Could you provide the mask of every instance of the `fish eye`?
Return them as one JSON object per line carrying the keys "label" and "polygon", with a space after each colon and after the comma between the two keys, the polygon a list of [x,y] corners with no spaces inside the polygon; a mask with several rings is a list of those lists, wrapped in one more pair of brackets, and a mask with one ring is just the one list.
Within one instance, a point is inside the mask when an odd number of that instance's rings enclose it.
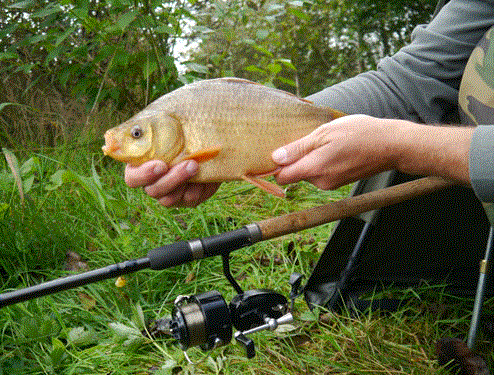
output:
{"label": "fish eye", "polygon": [[132,138],[137,139],[141,137],[143,133],[142,129],[137,125],[133,126],[130,133],[132,137]]}

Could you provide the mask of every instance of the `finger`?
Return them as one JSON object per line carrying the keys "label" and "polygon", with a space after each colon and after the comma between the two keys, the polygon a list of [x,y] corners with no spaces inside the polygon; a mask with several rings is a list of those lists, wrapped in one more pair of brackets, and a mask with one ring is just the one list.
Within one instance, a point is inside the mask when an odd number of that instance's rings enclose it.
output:
{"label": "finger", "polygon": [[181,206],[182,199],[187,189],[188,185],[188,183],[184,183],[176,188],[176,190],[175,190],[163,195],[158,198],[158,202],[162,205],[166,207],[176,207]]}
{"label": "finger", "polygon": [[193,160],[189,160],[180,163],[172,167],[166,174],[162,176],[155,182],[145,188],[146,193],[150,196],[155,198],[159,198],[175,190],[196,174],[199,168],[199,166],[197,162]]}
{"label": "finger", "polygon": [[322,153],[322,148],[315,150],[299,159],[299,160],[287,166],[282,167],[280,171],[275,176],[277,183],[281,185],[293,183],[303,180],[308,180],[321,175],[325,165],[323,151]]}
{"label": "finger", "polygon": [[325,138],[328,132],[328,129],[331,128],[333,122],[324,124],[319,127],[309,134],[291,143],[279,148],[272,153],[272,158],[278,165],[288,165],[297,161],[312,151],[324,145],[329,141]]}
{"label": "finger", "polygon": [[213,195],[217,190],[220,184],[221,183],[186,183],[174,191],[166,195],[159,199],[159,203],[167,207],[195,207]]}
{"label": "finger", "polygon": [[295,162],[308,153],[314,149],[314,143],[313,139],[310,134],[287,145],[281,147],[276,150],[272,153],[272,158],[274,162],[280,165],[287,165]]}
{"label": "finger", "polygon": [[179,204],[179,206],[188,207],[195,207],[203,201],[202,197],[205,191],[205,184],[197,183],[192,183],[185,192],[182,198],[182,203]]}
{"label": "finger", "polygon": [[157,160],[155,161],[149,161],[139,166],[133,166],[129,164],[126,165],[124,175],[125,182],[128,186],[133,188],[150,184],[154,183],[155,181],[168,171],[168,165],[162,161]]}

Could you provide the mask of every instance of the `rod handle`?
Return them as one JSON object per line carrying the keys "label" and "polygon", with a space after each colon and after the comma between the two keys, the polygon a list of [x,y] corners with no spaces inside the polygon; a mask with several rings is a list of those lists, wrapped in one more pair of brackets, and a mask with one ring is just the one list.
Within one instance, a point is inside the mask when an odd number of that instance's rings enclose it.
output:
{"label": "rod handle", "polygon": [[338,201],[285,215],[260,221],[256,223],[259,227],[262,234],[262,240],[267,240],[324,224],[341,219],[354,216],[372,210],[377,209],[398,203],[446,188],[456,183],[450,180],[436,177],[425,177],[418,179],[403,183],[345,199]]}

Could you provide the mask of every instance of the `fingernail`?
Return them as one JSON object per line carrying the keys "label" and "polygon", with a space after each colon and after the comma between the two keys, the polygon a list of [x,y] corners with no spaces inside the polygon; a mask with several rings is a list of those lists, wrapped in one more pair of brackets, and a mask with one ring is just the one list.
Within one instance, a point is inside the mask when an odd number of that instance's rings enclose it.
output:
{"label": "fingernail", "polygon": [[287,162],[287,151],[283,148],[279,148],[272,153],[272,158],[276,163],[280,163],[282,164]]}
{"label": "fingernail", "polygon": [[185,169],[190,175],[193,175],[197,173],[198,169],[198,165],[196,161],[191,160],[186,164]]}
{"label": "fingernail", "polygon": [[156,176],[166,173],[167,169],[166,165],[164,164],[156,164],[153,169],[153,174]]}

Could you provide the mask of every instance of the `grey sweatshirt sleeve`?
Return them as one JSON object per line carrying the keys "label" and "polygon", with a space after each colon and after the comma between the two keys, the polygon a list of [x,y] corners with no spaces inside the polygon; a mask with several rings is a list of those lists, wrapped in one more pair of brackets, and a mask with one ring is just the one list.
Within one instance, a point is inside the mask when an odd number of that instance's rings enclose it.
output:
{"label": "grey sweatshirt sleeve", "polygon": [[369,71],[312,95],[307,98],[319,105],[329,106],[349,114],[361,113],[377,117],[396,118],[428,123],[456,123],[458,119],[458,91],[462,75],[468,59],[472,51],[484,34],[493,24],[493,0],[451,0],[429,24],[416,27],[412,34],[412,42],[392,56],[382,59],[375,71]]}
{"label": "grey sweatshirt sleeve", "polygon": [[493,126],[479,126],[474,130],[469,155],[469,175],[474,192],[479,199],[484,202],[493,202],[494,190],[494,137]]}
{"label": "grey sweatshirt sleeve", "polygon": [[[494,0],[450,0],[429,24],[417,26],[412,34],[412,42],[392,56],[381,60],[376,71],[370,71],[325,89],[307,98],[315,103],[340,110],[348,114],[365,114],[377,117],[402,119],[429,124],[442,123],[458,123],[458,91],[464,70],[472,51],[486,32],[494,24]],[[493,201],[493,126],[480,126],[475,131],[471,145],[469,161],[471,182],[475,192],[479,199],[486,202]]]}

